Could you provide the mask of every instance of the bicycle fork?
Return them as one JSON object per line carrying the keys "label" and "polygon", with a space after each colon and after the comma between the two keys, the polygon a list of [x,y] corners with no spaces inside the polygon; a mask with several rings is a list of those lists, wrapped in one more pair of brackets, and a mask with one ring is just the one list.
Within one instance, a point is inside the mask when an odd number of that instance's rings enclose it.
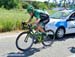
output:
{"label": "bicycle fork", "polygon": [[29,34],[28,33],[24,40],[24,42],[27,42]]}

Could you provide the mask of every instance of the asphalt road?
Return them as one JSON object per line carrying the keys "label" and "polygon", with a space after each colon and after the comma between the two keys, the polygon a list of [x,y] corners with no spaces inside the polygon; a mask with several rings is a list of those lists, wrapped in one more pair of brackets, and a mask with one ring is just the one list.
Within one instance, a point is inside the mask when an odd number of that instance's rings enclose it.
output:
{"label": "asphalt road", "polygon": [[74,56],[75,57],[74,53],[75,55],[75,53],[72,49],[72,47],[75,47],[75,34],[66,35],[64,38],[65,39],[59,39],[61,40],[56,39],[52,45],[53,46],[49,47],[43,48],[43,46],[40,42],[40,44],[34,44],[32,48],[28,51],[23,52],[17,49],[15,44],[16,38],[20,33],[21,32],[13,32],[11,33],[0,33],[0,57],[73,57]]}

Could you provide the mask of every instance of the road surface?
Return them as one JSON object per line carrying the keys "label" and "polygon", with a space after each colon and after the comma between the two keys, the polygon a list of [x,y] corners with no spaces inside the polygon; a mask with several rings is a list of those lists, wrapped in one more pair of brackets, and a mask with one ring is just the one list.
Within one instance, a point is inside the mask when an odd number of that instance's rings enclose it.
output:
{"label": "road surface", "polygon": [[14,32],[10,33],[12,32],[9,32],[5,33],[0,33],[0,57],[75,57],[75,52],[72,51],[72,47],[75,47],[75,34],[66,35],[64,38],[65,39],[55,40],[51,47],[49,47],[43,48],[43,46],[40,42],[40,44],[34,44],[32,48],[28,51],[23,52],[17,49],[15,44],[16,38],[21,32]]}

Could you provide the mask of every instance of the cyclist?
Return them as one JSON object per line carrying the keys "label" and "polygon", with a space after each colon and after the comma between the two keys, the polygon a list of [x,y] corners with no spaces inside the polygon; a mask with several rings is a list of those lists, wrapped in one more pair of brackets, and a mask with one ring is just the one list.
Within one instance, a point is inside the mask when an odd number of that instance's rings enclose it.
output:
{"label": "cyclist", "polygon": [[44,28],[45,24],[47,24],[49,21],[49,13],[48,15],[47,11],[36,9],[31,5],[30,4],[27,8],[27,11],[31,17],[30,18],[28,21],[28,22],[32,22],[31,21],[34,16],[36,19],[34,23],[37,28],[36,31],[41,31],[44,35],[45,33],[45,32],[43,28]]}

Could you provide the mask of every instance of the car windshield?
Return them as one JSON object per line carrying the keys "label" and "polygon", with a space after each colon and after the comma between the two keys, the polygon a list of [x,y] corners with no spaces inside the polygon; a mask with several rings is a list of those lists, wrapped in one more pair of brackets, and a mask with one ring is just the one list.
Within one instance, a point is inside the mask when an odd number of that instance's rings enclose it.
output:
{"label": "car windshield", "polygon": [[56,19],[63,19],[68,16],[71,12],[72,11],[66,11],[68,12],[62,11],[58,11],[60,12],[57,12],[51,15],[50,17]]}

